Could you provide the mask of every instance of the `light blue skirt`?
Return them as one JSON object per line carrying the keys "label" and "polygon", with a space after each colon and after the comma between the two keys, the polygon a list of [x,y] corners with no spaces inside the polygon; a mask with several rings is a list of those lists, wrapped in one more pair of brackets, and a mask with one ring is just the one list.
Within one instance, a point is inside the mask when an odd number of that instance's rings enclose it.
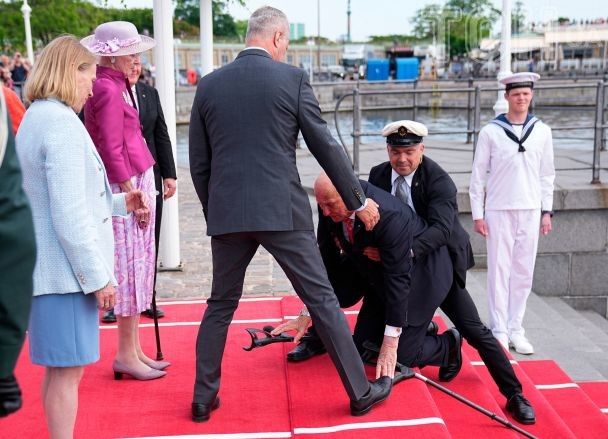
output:
{"label": "light blue skirt", "polygon": [[97,302],[94,294],[79,293],[41,295],[33,298],[29,327],[29,349],[31,361],[39,365],[55,367],[67,367],[80,366],[96,362],[99,358],[99,331]]}

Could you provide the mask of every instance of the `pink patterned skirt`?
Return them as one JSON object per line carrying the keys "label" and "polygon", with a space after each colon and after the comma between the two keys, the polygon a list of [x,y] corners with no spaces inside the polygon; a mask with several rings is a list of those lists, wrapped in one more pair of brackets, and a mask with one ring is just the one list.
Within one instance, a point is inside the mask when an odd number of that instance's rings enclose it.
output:
{"label": "pink patterned skirt", "polygon": [[[115,262],[114,269],[118,286],[116,290],[115,314],[122,316],[134,316],[145,310],[150,306],[152,298],[155,269],[155,210],[156,190],[153,169],[149,169],[131,178],[134,188],[139,189],[148,195],[150,218],[148,228],[142,229],[138,226],[136,216],[132,214],[125,218],[121,217],[113,217],[113,226],[115,246],[114,258]],[[120,185],[115,183],[111,185],[113,193],[121,193]]]}

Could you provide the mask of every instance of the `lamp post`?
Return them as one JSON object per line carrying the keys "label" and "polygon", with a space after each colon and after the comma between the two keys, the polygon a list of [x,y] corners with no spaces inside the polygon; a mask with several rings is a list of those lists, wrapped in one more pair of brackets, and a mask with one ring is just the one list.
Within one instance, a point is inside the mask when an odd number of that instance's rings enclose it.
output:
{"label": "lamp post", "polygon": [[[501,35],[500,58],[500,70],[497,76],[498,81],[499,80],[512,74],[511,69],[511,0],[502,0],[502,22]],[[508,112],[508,104],[504,96],[504,86],[499,83],[499,85],[502,89],[498,91],[498,95],[497,100],[493,108],[496,115]]]}
{"label": "lamp post", "polygon": [[309,48],[309,79],[312,84],[313,81],[313,48],[315,45],[314,39],[311,36],[307,42],[307,44]]}
{"label": "lamp post", "polygon": [[[321,20],[320,5],[320,0],[318,0],[317,3],[317,45],[318,43],[317,50],[317,68],[320,69],[321,65],[321,43],[320,24]],[[311,80],[312,82],[312,77]]]}
{"label": "lamp post", "polygon": [[24,19],[25,30],[26,42],[26,46],[28,58],[33,65],[34,62],[34,56],[32,42],[31,30],[30,17],[32,9],[27,2],[27,0],[24,0],[21,9]]}
{"label": "lamp post", "polygon": [[200,0],[200,26],[201,58],[201,75],[203,76],[213,71],[213,32],[212,9],[212,0]]}
{"label": "lamp post", "polygon": [[[157,43],[154,49],[154,60],[156,67],[156,87],[158,91],[171,144],[174,159],[177,159],[175,83],[172,77],[176,75],[177,64],[174,46],[176,42],[173,38],[173,7],[170,0],[153,0],[153,14],[154,36]],[[163,268],[171,270],[181,269],[180,250],[179,209],[179,187],[174,196],[164,202],[163,206],[159,252],[159,259],[162,263]]]}

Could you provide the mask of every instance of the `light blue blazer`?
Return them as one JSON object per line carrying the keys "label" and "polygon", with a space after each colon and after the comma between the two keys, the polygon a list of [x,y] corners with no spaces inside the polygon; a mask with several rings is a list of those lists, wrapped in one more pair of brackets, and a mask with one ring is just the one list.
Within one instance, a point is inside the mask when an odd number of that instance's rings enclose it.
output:
{"label": "light blue blazer", "polygon": [[112,194],[103,164],[86,129],[71,107],[55,99],[36,100],[26,112],[16,138],[16,147],[22,168],[24,189],[31,202],[38,252],[34,275],[34,296],[78,292],[91,293],[104,287],[109,283],[117,284],[114,275],[114,241],[111,215],[127,216],[125,194]]}

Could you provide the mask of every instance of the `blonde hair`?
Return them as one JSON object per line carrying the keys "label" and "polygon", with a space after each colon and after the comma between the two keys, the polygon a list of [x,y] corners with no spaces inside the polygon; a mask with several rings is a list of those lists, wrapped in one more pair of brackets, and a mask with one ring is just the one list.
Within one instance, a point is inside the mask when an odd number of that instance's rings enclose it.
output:
{"label": "blonde hair", "polygon": [[55,97],[71,107],[78,105],[76,72],[87,69],[96,62],[95,56],[84,47],[74,35],[65,35],[56,38],[45,47],[38,58],[34,67],[26,79],[25,88],[25,96],[28,101],[32,102],[39,99],[45,99],[49,97]]}

